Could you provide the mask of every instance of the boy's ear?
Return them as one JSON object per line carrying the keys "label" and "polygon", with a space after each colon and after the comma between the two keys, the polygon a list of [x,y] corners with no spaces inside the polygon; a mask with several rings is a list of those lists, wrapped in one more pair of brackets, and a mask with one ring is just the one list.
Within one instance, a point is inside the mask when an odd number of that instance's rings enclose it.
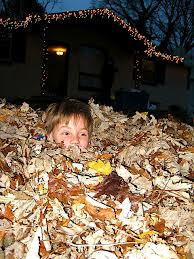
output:
{"label": "boy's ear", "polygon": [[52,132],[48,134],[47,135],[47,140],[52,141],[53,141],[53,136]]}

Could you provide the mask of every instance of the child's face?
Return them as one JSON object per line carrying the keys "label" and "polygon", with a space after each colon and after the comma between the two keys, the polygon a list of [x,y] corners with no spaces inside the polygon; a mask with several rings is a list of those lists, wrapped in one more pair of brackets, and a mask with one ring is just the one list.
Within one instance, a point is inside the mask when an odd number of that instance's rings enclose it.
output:
{"label": "child's face", "polygon": [[87,127],[86,129],[86,124],[83,118],[81,117],[76,117],[72,116],[67,124],[65,120],[63,123],[63,121],[55,127],[48,137],[49,140],[54,141],[59,144],[62,143],[63,143],[65,147],[67,147],[72,144],[76,144],[80,147],[87,147],[89,143],[89,133]]}

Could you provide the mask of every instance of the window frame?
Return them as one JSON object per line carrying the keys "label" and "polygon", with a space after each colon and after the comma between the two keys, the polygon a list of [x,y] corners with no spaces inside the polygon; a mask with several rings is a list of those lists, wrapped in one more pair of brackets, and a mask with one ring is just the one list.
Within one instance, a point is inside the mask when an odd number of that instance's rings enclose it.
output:
{"label": "window frame", "polygon": [[[141,80],[142,84],[146,85],[155,86],[160,85],[158,84],[163,85],[165,84],[166,76],[166,62],[161,60],[151,59],[144,57],[144,58],[140,60],[140,66],[141,76]],[[153,80],[148,80],[143,77],[143,62],[151,62],[154,64],[155,68],[153,72]],[[136,72],[134,68],[133,73],[133,79],[136,80]],[[152,70],[147,70],[148,72]],[[135,69],[135,64],[134,66]],[[134,62],[135,63],[135,59]]]}
{"label": "window frame", "polygon": [[[156,71],[156,63],[154,61],[145,59],[142,59],[142,83],[150,85],[155,85],[157,84]],[[148,67],[151,67],[152,68],[153,65],[153,70]],[[149,76],[149,72],[151,75],[153,76]],[[146,65],[148,68],[148,69],[146,69]]]}
{"label": "window frame", "polygon": [[7,33],[3,35],[1,35],[2,37],[0,40],[0,48],[5,46],[5,49],[7,46],[8,52],[7,51],[8,54],[6,58],[0,56],[0,63],[10,63],[12,60],[12,33]]}
{"label": "window frame", "polygon": [[[82,70],[80,66],[79,68],[79,76],[78,89],[80,90],[87,91],[102,92],[103,90],[103,88],[101,82],[101,71],[102,67],[101,68],[99,72],[95,73],[94,72],[86,71]],[[100,47],[93,45],[91,45],[83,44],[79,46],[79,51],[78,49],[79,55],[79,66],[81,61],[80,58],[80,52],[81,48],[87,48],[91,50],[92,49],[99,51],[100,51],[103,57],[102,64],[103,67],[103,65],[105,58],[105,50],[101,47]],[[88,81],[88,84],[84,83]]]}
{"label": "window frame", "polygon": [[[18,30],[17,31],[5,33],[1,35],[0,44],[0,48],[5,46],[5,50],[7,46],[8,51],[7,52],[8,54],[6,58],[0,56],[0,63],[9,63],[7,64],[14,63],[25,63],[26,61],[26,44],[27,40],[26,38],[27,36],[26,31],[22,31]],[[21,37],[20,33],[23,33],[26,34]],[[21,45],[19,40],[21,40],[23,41]],[[18,48],[19,45],[19,50]]]}

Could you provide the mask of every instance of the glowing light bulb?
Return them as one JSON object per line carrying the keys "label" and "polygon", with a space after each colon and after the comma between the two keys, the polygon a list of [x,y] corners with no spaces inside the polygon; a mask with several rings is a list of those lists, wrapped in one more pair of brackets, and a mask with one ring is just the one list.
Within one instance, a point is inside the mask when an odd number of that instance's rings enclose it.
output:
{"label": "glowing light bulb", "polygon": [[56,51],[56,54],[59,56],[61,56],[65,53],[62,51]]}

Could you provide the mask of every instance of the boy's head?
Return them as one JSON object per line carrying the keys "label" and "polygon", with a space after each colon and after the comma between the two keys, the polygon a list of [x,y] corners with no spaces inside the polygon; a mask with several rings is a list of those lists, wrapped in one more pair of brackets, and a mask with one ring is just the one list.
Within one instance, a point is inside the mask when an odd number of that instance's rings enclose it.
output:
{"label": "boy's head", "polygon": [[76,144],[81,147],[87,147],[89,143],[90,138],[92,131],[93,122],[89,105],[78,100],[74,99],[68,99],[59,103],[54,103],[49,106],[46,111],[45,126],[46,126],[47,134],[48,139],[55,142],[59,144],[63,143],[66,148],[71,144]]}

